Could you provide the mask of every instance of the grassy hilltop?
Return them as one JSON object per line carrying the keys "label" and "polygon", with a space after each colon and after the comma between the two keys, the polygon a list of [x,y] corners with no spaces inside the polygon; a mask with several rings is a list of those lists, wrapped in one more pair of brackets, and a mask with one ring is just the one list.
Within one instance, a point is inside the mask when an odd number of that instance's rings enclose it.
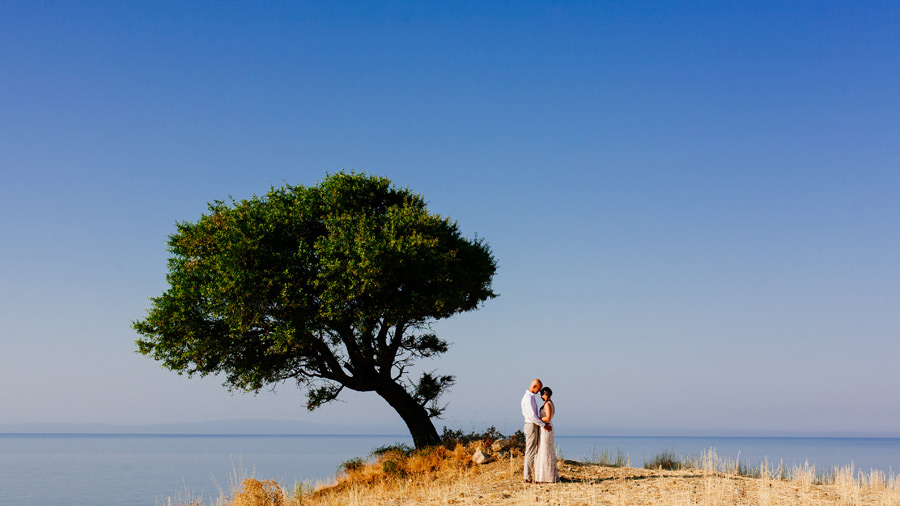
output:
{"label": "grassy hilltop", "polygon": [[[663,452],[641,468],[628,467],[621,456],[612,459],[606,454],[584,461],[558,460],[561,482],[553,484],[524,484],[522,478],[522,457],[519,449],[492,453],[489,439],[478,441],[458,441],[421,451],[403,447],[388,447],[376,450],[368,460],[355,459],[345,462],[334,481],[314,486],[298,485],[290,492],[277,483],[249,478],[236,485],[230,497],[222,496],[211,502],[219,506],[327,506],[502,505],[514,506],[539,504],[558,506],[605,505],[662,505],[666,506],[709,505],[870,505],[875,506],[900,505],[900,477],[876,471],[856,473],[852,466],[819,473],[811,465],[787,469],[780,466],[773,469],[765,462],[758,468],[750,469],[734,461],[719,458],[712,449],[700,458],[684,460]],[[486,464],[473,464],[472,457],[479,449],[491,456]],[[204,504],[200,499],[181,503],[198,506]]]}

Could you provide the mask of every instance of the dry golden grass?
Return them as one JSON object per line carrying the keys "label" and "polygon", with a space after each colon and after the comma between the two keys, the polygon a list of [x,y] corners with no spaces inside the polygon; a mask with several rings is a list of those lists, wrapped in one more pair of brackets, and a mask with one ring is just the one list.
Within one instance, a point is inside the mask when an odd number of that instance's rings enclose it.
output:
{"label": "dry golden grass", "polygon": [[834,472],[829,483],[821,483],[821,479],[811,467],[794,469],[793,479],[777,479],[764,464],[755,478],[720,471],[724,461],[707,460],[703,468],[669,471],[604,466],[571,461],[559,461],[561,483],[526,485],[522,480],[522,458],[501,459],[482,466],[461,465],[458,459],[451,465],[434,467],[431,471],[394,478],[377,473],[377,462],[360,476],[346,475],[302,498],[302,505],[321,506],[487,505],[494,504],[514,506],[538,504],[574,506],[587,505],[652,505],[675,506],[700,505],[752,505],[767,506],[790,505],[842,505],[877,506],[900,505],[900,484],[895,478],[876,472],[854,476],[852,467]]}
{"label": "dry golden grass", "polygon": [[900,478],[880,472],[856,473],[852,465],[823,475],[808,465],[786,470],[780,467],[773,470],[764,462],[751,478],[728,470],[736,467],[733,460],[719,459],[712,450],[697,461],[695,468],[671,471],[608,466],[565,460],[559,461],[560,484],[525,484],[522,480],[522,457],[502,458],[481,466],[470,463],[473,449],[459,445],[453,450],[437,448],[408,455],[401,451],[388,451],[372,461],[353,466],[331,483],[294,495],[288,494],[274,482],[246,479],[232,501],[220,503],[235,506],[396,506],[429,505],[540,505],[557,506],[605,505],[615,506],[638,505],[686,506],[691,505],[738,505],[771,506],[792,505],[837,506],[900,506]]}
{"label": "dry golden grass", "polygon": [[231,506],[287,506],[300,505],[299,501],[289,498],[285,491],[273,480],[260,481],[252,478],[248,478],[242,483],[242,488],[235,496],[231,503]]}

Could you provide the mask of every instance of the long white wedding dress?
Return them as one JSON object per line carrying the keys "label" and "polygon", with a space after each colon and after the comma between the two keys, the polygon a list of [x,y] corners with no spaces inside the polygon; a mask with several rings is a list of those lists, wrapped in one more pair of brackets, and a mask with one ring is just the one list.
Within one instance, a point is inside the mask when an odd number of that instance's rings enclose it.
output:
{"label": "long white wedding dress", "polygon": [[[539,445],[534,464],[534,482],[553,483],[559,481],[559,477],[555,452],[554,435],[554,430],[545,430],[541,427]],[[547,401],[540,410],[539,414],[541,418],[545,417],[548,403],[552,406],[552,410],[555,417],[555,406],[552,405],[552,401]]]}

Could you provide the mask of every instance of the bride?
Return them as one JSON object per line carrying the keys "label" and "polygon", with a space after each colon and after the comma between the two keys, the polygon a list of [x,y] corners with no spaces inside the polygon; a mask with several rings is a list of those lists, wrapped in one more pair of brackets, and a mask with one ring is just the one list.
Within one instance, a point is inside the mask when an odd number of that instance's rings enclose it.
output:
{"label": "bride", "polygon": [[540,419],[548,424],[549,430],[542,429],[537,453],[534,465],[534,481],[538,482],[551,483],[559,481],[559,477],[555,452],[553,429],[551,422],[555,414],[555,408],[554,404],[550,399],[552,395],[552,391],[549,387],[545,387],[540,390],[540,396],[545,401],[539,412]]}

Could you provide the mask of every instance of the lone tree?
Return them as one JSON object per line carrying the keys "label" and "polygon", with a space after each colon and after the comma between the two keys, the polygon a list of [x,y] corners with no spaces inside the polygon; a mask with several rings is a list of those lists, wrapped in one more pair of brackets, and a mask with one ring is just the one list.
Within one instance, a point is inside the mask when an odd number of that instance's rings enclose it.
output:
{"label": "lone tree", "polygon": [[168,290],[153,301],[145,319],[133,323],[139,352],[162,362],[164,367],[188,376],[224,373],[227,388],[252,393],[291,379],[307,391],[309,411],[336,399],[343,388],[376,392],[392,406],[405,421],[417,448],[440,442],[431,419],[444,411],[437,399],[454,381],[453,376],[424,373],[415,381],[406,374],[415,359],[434,357],[447,351],[449,344],[432,333],[430,323],[475,308],[494,295],[490,284],[497,264],[484,240],[463,238],[454,221],[429,213],[422,196],[393,186],[387,178],[343,172],[327,176],[318,186],[287,186],[271,189],[267,195],[239,201],[215,201],[196,223],[181,222],[169,239]]}

